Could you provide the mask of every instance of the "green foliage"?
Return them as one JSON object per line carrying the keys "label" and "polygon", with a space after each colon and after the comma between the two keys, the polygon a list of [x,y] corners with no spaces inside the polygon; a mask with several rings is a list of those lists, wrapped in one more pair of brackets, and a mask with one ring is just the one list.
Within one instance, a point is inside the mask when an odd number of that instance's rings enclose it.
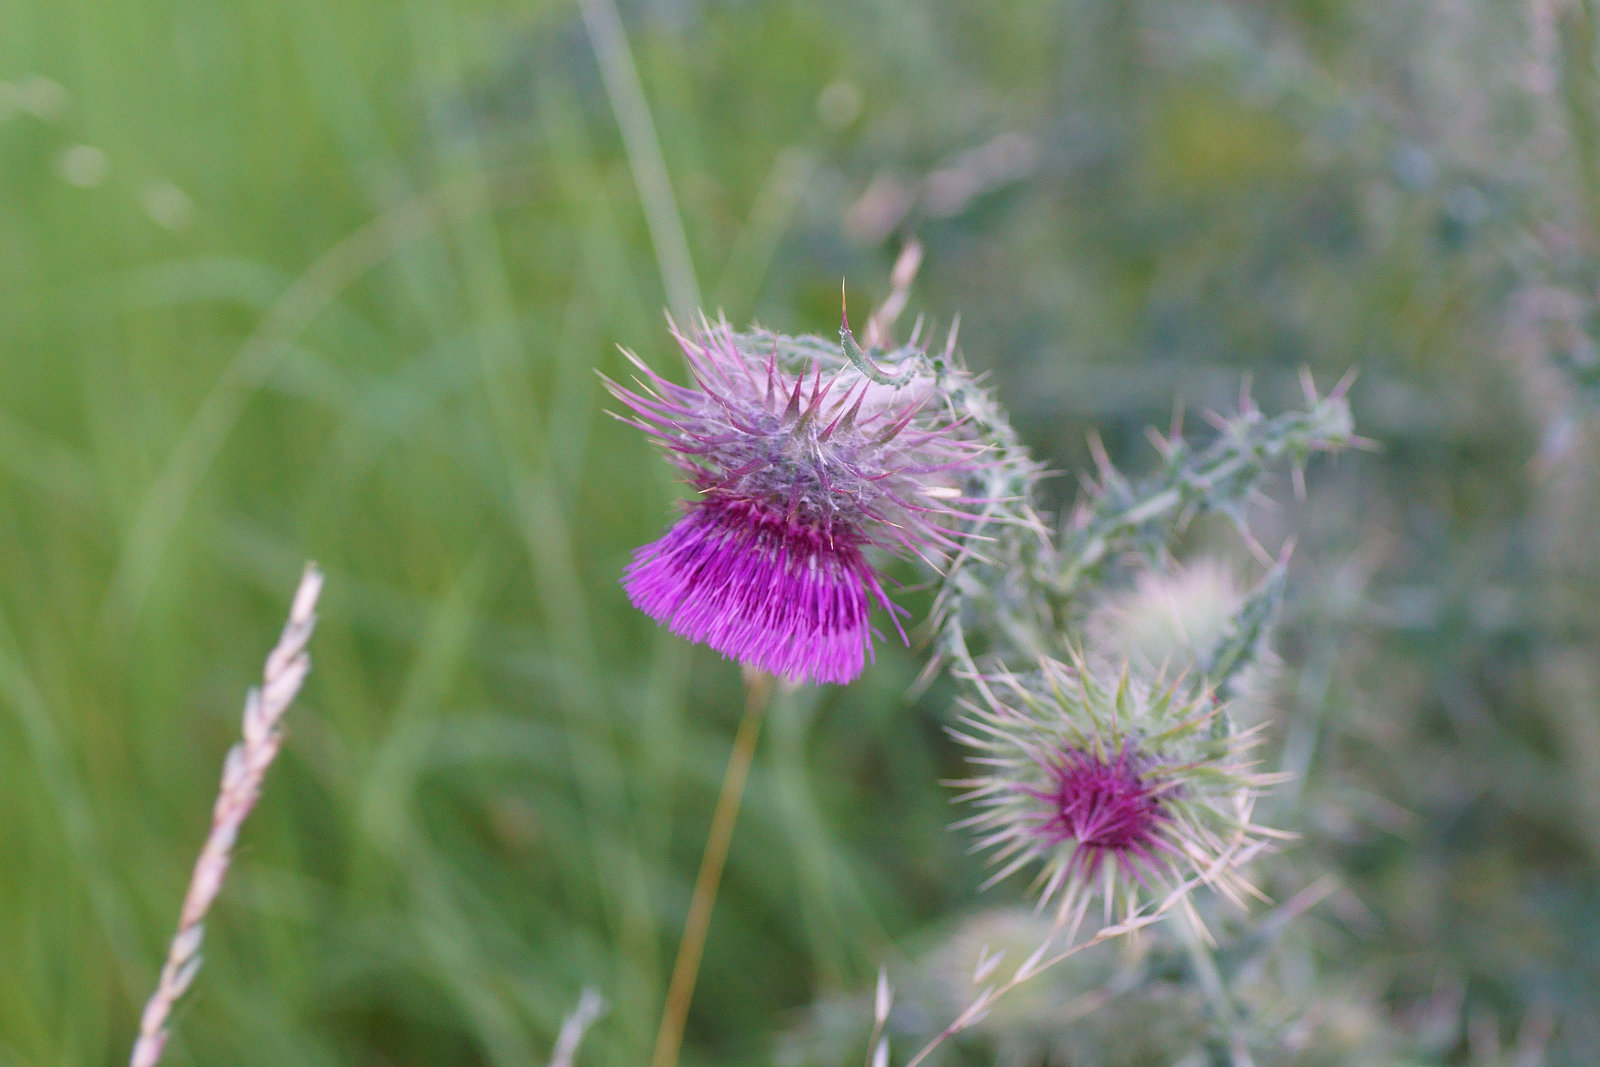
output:
{"label": "green foliage", "polygon": [[[1194,960],[1180,944],[1054,973],[1067,989],[1125,991],[1124,1008],[1056,1031],[1019,1017],[951,1052],[964,1062],[1211,1061],[1240,1033],[1264,1063],[1468,1063],[1600,1061],[1600,687],[1593,366],[1599,262],[1593,7],[1091,0],[1015,5],[638,3],[621,11],[696,276],[655,243],[672,230],[641,208],[650,173],[575,7],[440,0],[229,5],[177,0],[24,1],[7,7],[0,56],[0,867],[0,1066],[122,1062],[166,943],[243,697],[307,556],[329,574],[311,678],[208,931],[206,970],[177,1021],[171,1064],[540,1063],[585,985],[610,1001],[579,1062],[635,1066],[645,1058],[740,699],[734,671],[631,613],[615,581],[632,547],[656,535],[677,489],[634,433],[605,421],[591,370],[623,371],[613,345],[670,352],[658,308],[695,287],[733,322],[825,333],[837,319],[839,278],[870,308],[905,234],[928,251],[913,308],[962,311],[962,354],[1011,413],[1017,439],[1056,470],[1092,466],[1085,433],[1096,426],[1127,481],[1083,498],[1115,585],[1145,566],[1143,527],[1092,519],[1123,488],[1146,501],[1186,483],[1138,437],[1172,405],[1224,411],[1247,373],[1266,412],[1291,411],[1300,366],[1325,382],[1360,367],[1349,401],[1378,455],[1313,468],[1307,506],[1249,512],[1250,530],[1272,549],[1295,537],[1273,669],[1248,684],[1276,766],[1298,774],[1256,817],[1304,834],[1259,872],[1275,899],[1335,887],[1273,941],[1224,922],[1216,964],[1241,992],[1225,1014],[1164,982]],[[774,712],[756,764],[691,1019],[686,1063],[764,1063],[797,1008],[869,987],[879,964],[1011,901],[950,831],[949,684],[904,699],[931,648],[890,649],[856,686],[791,694]],[[1178,557],[1229,555],[1232,532],[1200,515],[1168,547]],[[1120,1018],[1160,1019],[1150,1044],[1117,1057]],[[1311,1004],[1311,1047],[1271,1044]],[[1072,486],[1044,480],[1045,508],[1071,515]],[[1265,605],[1277,599],[1275,571],[1247,562]],[[1261,636],[1242,627],[1209,668]],[[1205,471],[1202,445],[1175,470]]]}

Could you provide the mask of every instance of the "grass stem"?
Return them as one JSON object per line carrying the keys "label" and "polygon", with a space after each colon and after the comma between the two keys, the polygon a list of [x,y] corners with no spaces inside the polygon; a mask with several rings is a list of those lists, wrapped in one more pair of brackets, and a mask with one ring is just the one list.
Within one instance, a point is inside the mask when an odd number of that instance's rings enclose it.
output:
{"label": "grass stem", "polygon": [[696,983],[710,921],[765,711],[769,705],[774,683],[772,676],[750,670],[745,677],[746,701],[710,827],[664,1005],[651,1067],[676,1067],[687,1016]]}
{"label": "grass stem", "polygon": [[322,587],[322,574],[313,563],[307,565],[293,601],[289,619],[277,645],[267,657],[261,686],[248,692],[242,727],[243,739],[228,752],[213,815],[213,825],[198,859],[182,907],[178,927],[156,988],[142,1013],[139,1032],[130,1060],[130,1067],[157,1067],[169,1037],[168,1022],[172,1009],[191,984],[200,967],[204,920],[223,884],[241,826],[259,798],[264,777],[282,745],[281,721],[311,666],[305,650],[315,624],[314,608]]}

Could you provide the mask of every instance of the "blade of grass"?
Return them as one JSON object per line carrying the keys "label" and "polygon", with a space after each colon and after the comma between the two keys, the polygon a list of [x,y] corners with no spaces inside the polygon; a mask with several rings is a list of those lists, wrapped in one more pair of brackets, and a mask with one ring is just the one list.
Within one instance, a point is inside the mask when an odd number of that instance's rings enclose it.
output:
{"label": "blade of grass", "polygon": [[580,7],[620,132],[651,237],[670,308],[679,322],[687,322],[702,303],[680,214],[654,124],[617,8],[611,0],[581,0]]}
{"label": "blade of grass", "polygon": [[[575,548],[554,473],[540,446],[548,437],[523,369],[529,347],[522,335],[499,234],[489,211],[490,196],[479,146],[470,134],[439,148],[459,180],[447,210],[448,234],[455,245],[483,379],[484,396],[516,523],[531,562],[548,637],[587,679],[604,679],[586,598],[579,583]],[[655,930],[629,808],[623,765],[614,748],[614,718],[603,685],[576,685],[561,693],[558,702],[573,738],[601,727],[604,758],[574,764],[593,829],[589,839],[602,899],[624,969],[614,993],[622,1020],[638,1019],[630,999],[649,989],[647,975],[655,973]],[[409,6],[418,40],[428,42],[425,54],[438,81],[466,90],[453,15],[443,3],[420,0]],[[620,855],[608,850],[611,841],[621,842]]]}

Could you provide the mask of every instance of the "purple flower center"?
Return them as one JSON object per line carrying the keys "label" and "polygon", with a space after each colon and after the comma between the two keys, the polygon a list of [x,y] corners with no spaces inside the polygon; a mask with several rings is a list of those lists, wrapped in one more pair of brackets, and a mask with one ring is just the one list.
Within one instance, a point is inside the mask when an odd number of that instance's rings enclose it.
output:
{"label": "purple flower center", "polygon": [[1040,816],[1036,832],[1054,847],[1072,842],[1073,853],[1068,865],[1089,879],[1094,878],[1108,856],[1126,873],[1144,885],[1142,869],[1163,868],[1163,854],[1174,851],[1162,832],[1171,821],[1161,799],[1171,792],[1165,783],[1139,771],[1139,759],[1126,744],[1112,761],[1100,753],[1066,749],[1048,766],[1051,786],[1029,792],[1047,806]]}
{"label": "purple flower center", "polygon": [[761,500],[713,493],[690,505],[683,517],[659,540],[637,550],[622,582],[633,605],[690,641],[704,642],[724,655],[778,676],[817,682],[846,683],[860,674],[871,651],[869,618],[872,600],[895,612],[855,538],[844,528],[781,509]]}

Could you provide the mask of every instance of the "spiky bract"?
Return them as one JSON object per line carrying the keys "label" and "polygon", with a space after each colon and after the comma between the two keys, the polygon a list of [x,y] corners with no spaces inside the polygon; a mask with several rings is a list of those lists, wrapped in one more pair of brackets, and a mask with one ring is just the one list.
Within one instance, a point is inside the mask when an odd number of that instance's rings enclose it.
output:
{"label": "spiky bract", "polygon": [[931,559],[957,548],[965,519],[962,481],[984,446],[963,431],[929,375],[910,372],[901,385],[881,385],[856,369],[838,348],[817,339],[743,333],[704,320],[692,335],[675,331],[695,384],[674,384],[628,353],[639,374],[637,391],[607,380],[607,387],[634,415],[622,418],[663,444],[698,494],[663,538],[638,550],[622,581],[633,604],[673,631],[750,666],[791,679],[841,683],[857,677],[871,652],[870,612],[875,604],[897,615],[865,553],[874,548]]}
{"label": "spiky bract", "polygon": [[1247,756],[1255,734],[1235,732],[1210,693],[1130,678],[1128,672],[1044,660],[1036,672],[972,678],[981,702],[963,701],[966,714],[953,736],[973,750],[970,760],[981,773],[959,784],[979,811],[960,823],[978,831],[977,848],[992,850],[993,883],[1027,867],[1036,867],[1041,906],[1056,899],[1061,917],[1078,922],[1094,896],[1102,898],[1106,915],[1176,902],[1187,889],[1208,882],[1235,901],[1253,891],[1236,870],[1274,834],[1250,823],[1253,800],[1276,777],[1255,772]]}

